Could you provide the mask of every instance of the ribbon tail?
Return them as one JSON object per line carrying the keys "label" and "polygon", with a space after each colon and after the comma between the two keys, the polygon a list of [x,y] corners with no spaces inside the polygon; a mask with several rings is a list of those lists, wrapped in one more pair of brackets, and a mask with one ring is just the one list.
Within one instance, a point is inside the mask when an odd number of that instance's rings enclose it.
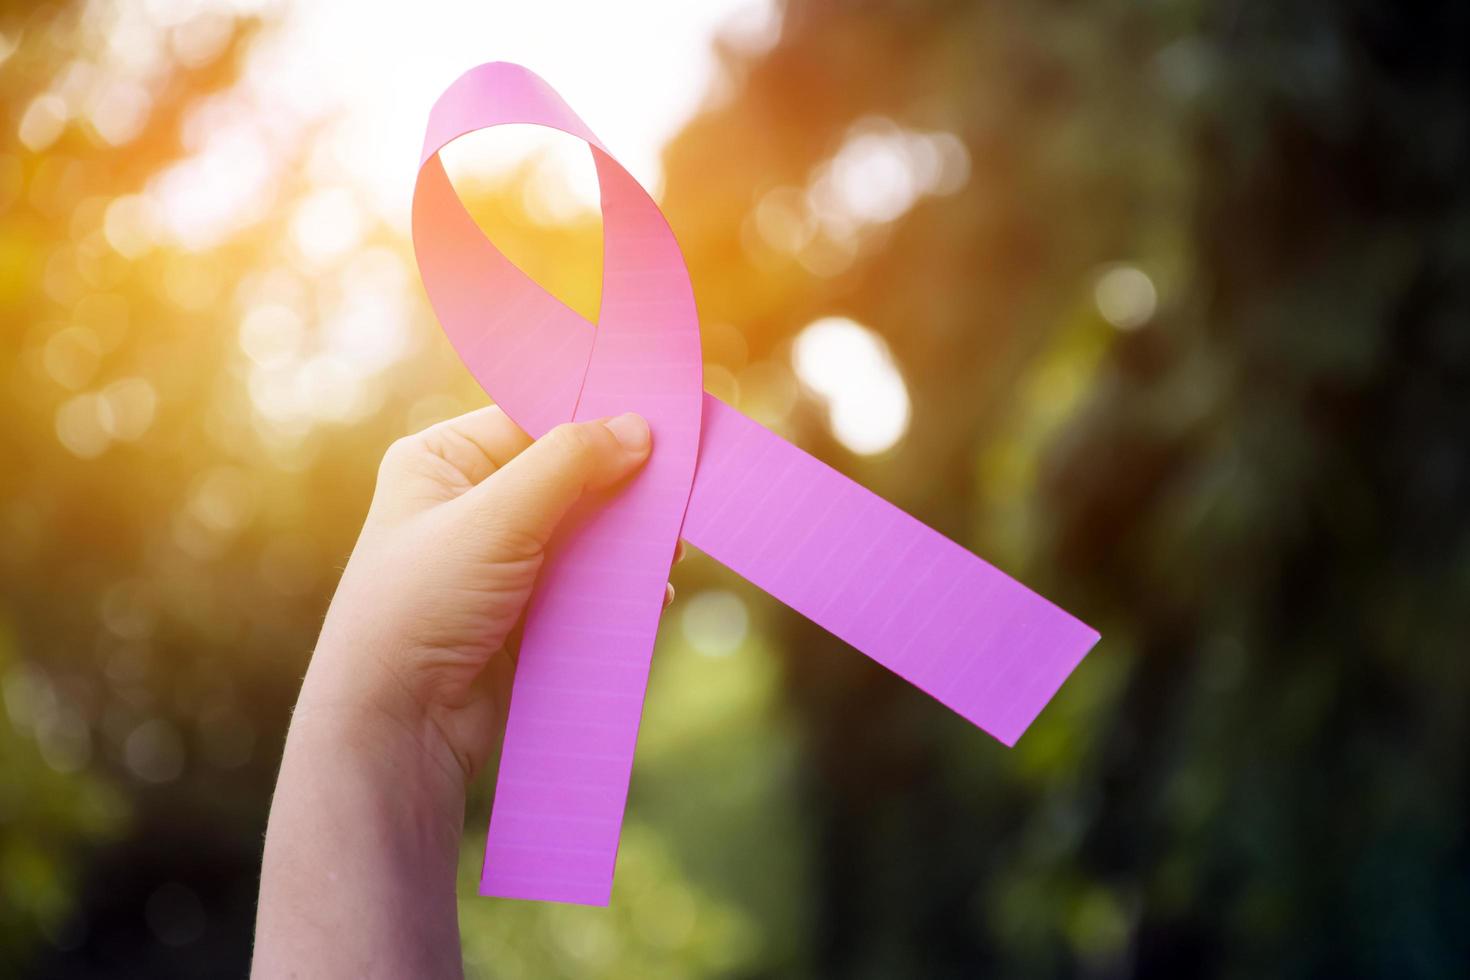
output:
{"label": "ribbon tail", "polygon": [[1099,638],[1096,631],[947,538],[707,393],[699,465],[683,531],[687,540],[768,593],[928,693],[1005,744],[1013,745]]}
{"label": "ribbon tail", "polygon": [[605,246],[603,298],[595,340],[576,411],[576,420],[590,420],[635,410],[649,420],[655,449],[642,470],[609,500],[589,502],[548,557],[529,609],[512,694],[481,884],[481,894],[605,905],[609,900],[635,745],[666,582],[692,485],[699,444],[702,377],[698,324],[691,287],[679,247],[656,205],[627,173],[600,151],[594,151],[602,191]]}

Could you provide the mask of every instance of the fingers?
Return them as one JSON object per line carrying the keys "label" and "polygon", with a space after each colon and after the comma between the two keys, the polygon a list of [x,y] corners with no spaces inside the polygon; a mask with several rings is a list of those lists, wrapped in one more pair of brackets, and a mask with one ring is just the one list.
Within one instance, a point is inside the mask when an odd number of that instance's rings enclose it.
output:
{"label": "fingers", "polygon": [[497,406],[487,406],[461,416],[442,421],[409,438],[410,444],[419,450],[447,463],[468,487],[477,484],[508,462],[531,444],[530,438]]}
{"label": "fingers", "polygon": [[507,463],[531,444],[531,438],[514,423],[499,406],[491,405],[461,416],[442,421],[424,431],[425,442],[432,451],[437,451],[451,462],[456,464],[472,483],[477,483]]}
{"label": "fingers", "polygon": [[533,553],[545,546],[565,512],[587,491],[609,487],[631,474],[646,460],[651,448],[651,435],[645,419],[630,413],[609,420],[564,424],[552,430],[463,497],[464,504],[476,514],[480,524],[499,531],[516,549]]}
{"label": "fingers", "polygon": [[397,441],[388,448],[380,467],[374,512],[388,518],[400,517],[459,496],[489,476],[531,443],[529,438],[497,406],[489,406],[456,418],[448,419]]}

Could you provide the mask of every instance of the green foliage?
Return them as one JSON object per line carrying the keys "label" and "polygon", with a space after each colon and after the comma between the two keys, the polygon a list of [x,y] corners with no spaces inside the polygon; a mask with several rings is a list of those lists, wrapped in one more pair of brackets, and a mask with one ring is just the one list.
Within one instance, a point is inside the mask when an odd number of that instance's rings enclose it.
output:
{"label": "green foliage", "polygon": [[[1466,536],[1467,200],[1466,13],[1455,5],[1179,4],[790,4],[781,43],[743,71],[740,96],[692,123],[673,151],[675,216],[701,205],[697,224],[686,225],[704,316],[758,325],[775,344],[814,311],[846,313],[884,333],[914,385],[916,433],[888,458],[861,463],[829,445],[833,458],[1100,626],[1105,640],[1008,760],[804,623],[790,623],[791,687],[816,767],[819,973],[856,976],[923,975],[1462,975],[1470,958],[1459,922],[1470,900],[1465,832]],[[953,200],[918,206],[848,271],[824,282],[752,262],[722,280],[739,214],[775,184],[798,182],[869,114],[962,134],[974,161],[970,184]],[[1115,330],[1102,316],[1101,278],[1116,262],[1143,269],[1158,289],[1159,309],[1144,325]],[[747,155],[714,159],[711,149],[751,130],[770,135]]]}
{"label": "green foliage", "polygon": [[73,891],[79,871],[76,844],[114,838],[124,829],[125,811],[118,794],[84,771],[91,752],[88,727],[57,694],[53,679],[38,668],[15,663],[12,634],[0,622],[0,678],[10,733],[0,741],[0,824],[6,829],[0,839],[0,941],[10,957],[24,958],[43,937],[65,941]]}

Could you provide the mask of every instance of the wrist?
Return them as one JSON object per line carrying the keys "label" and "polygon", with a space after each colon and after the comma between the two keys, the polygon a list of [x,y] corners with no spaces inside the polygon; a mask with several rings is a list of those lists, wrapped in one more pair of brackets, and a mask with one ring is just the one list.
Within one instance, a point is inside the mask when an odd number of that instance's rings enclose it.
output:
{"label": "wrist", "polygon": [[337,656],[334,648],[319,646],[309,667],[291,723],[286,752],[291,755],[294,741],[303,756],[333,759],[335,764],[375,775],[386,796],[417,803],[451,825],[456,842],[462,828],[466,781],[462,766],[431,715],[388,670],[374,665],[353,666],[354,658]]}
{"label": "wrist", "polygon": [[429,734],[415,729],[407,715],[325,683],[329,673],[310,671],[288,733],[265,842],[255,960],[257,975],[404,976],[453,976],[459,972],[456,908],[456,876],[463,825],[464,782],[449,769]]}

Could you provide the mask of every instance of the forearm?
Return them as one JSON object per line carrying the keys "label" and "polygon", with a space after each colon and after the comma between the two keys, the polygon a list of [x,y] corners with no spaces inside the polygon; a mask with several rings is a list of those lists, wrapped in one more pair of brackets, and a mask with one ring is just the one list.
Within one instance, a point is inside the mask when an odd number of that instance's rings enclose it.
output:
{"label": "forearm", "polygon": [[[401,715],[375,709],[358,698],[318,696],[320,691],[343,691],[342,682],[309,675],[288,735],[265,842],[253,975],[257,977],[455,977],[462,974],[454,883],[465,799],[462,773],[432,749],[433,741]],[[314,662],[312,671],[321,674],[330,665]]]}

